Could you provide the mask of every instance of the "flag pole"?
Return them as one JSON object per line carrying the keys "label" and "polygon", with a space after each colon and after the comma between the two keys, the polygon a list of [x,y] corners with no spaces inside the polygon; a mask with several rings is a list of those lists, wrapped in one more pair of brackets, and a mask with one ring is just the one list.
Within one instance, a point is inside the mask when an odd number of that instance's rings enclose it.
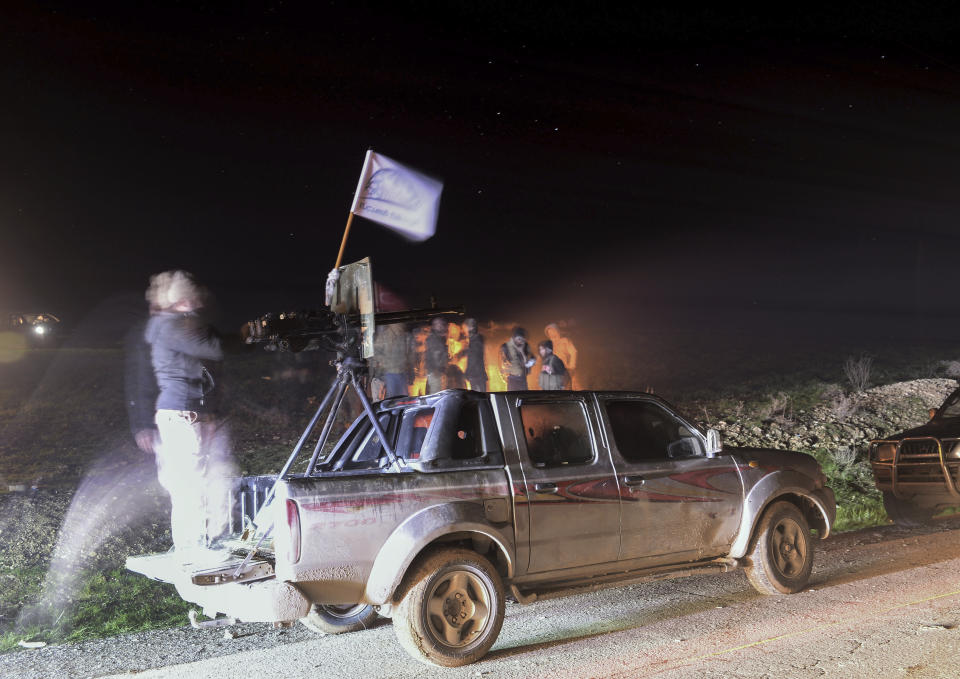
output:
{"label": "flag pole", "polygon": [[358,199],[361,195],[365,176],[372,159],[372,149],[368,148],[366,152],[360,178],[354,196],[353,203],[350,209],[334,270],[339,270],[345,250],[346,244],[354,216],[354,209],[356,209]]}
{"label": "flag pole", "polygon": [[352,211],[349,214],[339,251],[334,269],[338,269],[340,267],[351,226],[354,215]]}

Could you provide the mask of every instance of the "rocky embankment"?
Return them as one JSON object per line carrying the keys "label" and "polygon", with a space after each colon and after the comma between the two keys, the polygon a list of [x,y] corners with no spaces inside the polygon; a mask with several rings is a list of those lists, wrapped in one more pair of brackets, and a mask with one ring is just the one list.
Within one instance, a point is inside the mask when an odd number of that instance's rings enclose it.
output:
{"label": "rocky embankment", "polygon": [[887,436],[922,424],[928,420],[928,410],[939,406],[947,395],[957,388],[958,380],[942,378],[914,380],[874,387],[860,393],[846,394],[836,387],[825,389],[823,402],[809,410],[793,411],[787,398],[782,395],[773,396],[757,424],[746,419],[738,420],[735,415],[727,414],[710,425],[720,431],[726,443],[739,446],[752,446],[807,451],[826,449],[837,455],[855,455],[865,449],[870,440]]}

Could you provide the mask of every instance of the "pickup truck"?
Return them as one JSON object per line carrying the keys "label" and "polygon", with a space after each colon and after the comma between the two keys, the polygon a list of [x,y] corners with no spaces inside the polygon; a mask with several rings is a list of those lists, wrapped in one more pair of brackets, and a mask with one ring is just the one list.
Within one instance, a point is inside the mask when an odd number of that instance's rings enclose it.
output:
{"label": "pickup truck", "polygon": [[[811,571],[816,540],[829,536],[836,500],[814,458],[790,451],[722,447],[716,430],[702,431],[661,398],[648,393],[545,391],[487,393],[450,389],[423,397],[400,397],[381,401],[354,421],[326,455],[317,455],[305,471],[243,479],[235,511],[234,561],[211,567],[181,566],[170,553],[129,558],[129,569],[175,585],[182,598],[201,605],[206,615],[285,624],[298,620],[327,632],[363,628],[379,615],[391,617],[399,642],[415,659],[443,666],[459,666],[479,660],[491,648],[501,630],[507,596],[523,604],[578,591],[743,567],[752,585],[763,594],[794,593],[805,587]],[[274,483],[272,502],[264,503]]]}
{"label": "pickup truck", "polygon": [[948,507],[960,507],[960,388],[948,395],[941,407],[929,411],[930,420],[923,425],[886,438],[872,441],[870,447],[870,459],[877,487],[882,493],[885,508],[890,518],[899,525],[911,527],[928,523],[937,512]]}

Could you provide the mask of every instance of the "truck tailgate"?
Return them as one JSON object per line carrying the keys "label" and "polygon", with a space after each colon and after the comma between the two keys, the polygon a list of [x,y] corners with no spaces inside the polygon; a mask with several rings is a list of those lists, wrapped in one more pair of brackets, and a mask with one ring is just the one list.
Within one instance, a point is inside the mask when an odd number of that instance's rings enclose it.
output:
{"label": "truck tailgate", "polygon": [[185,580],[201,585],[221,584],[226,582],[237,581],[248,582],[273,577],[274,573],[273,566],[268,560],[255,558],[245,565],[242,572],[238,574],[237,570],[243,563],[244,555],[239,555],[214,566],[184,563],[174,551],[162,553],[127,557],[125,564],[126,569],[142,574],[152,579],[173,584]]}

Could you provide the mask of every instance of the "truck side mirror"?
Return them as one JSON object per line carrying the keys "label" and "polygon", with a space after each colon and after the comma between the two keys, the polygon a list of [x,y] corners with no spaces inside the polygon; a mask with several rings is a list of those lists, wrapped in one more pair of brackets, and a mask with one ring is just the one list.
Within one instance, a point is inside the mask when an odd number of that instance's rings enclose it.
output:
{"label": "truck side mirror", "polygon": [[930,408],[928,412],[929,416],[931,420],[936,417],[938,410],[935,408]]}
{"label": "truck side mirror", "polygon": [[706,432],[706,457],[715,457],[722,451],[722,445],[720,435],[718,431],[711,428]]}

